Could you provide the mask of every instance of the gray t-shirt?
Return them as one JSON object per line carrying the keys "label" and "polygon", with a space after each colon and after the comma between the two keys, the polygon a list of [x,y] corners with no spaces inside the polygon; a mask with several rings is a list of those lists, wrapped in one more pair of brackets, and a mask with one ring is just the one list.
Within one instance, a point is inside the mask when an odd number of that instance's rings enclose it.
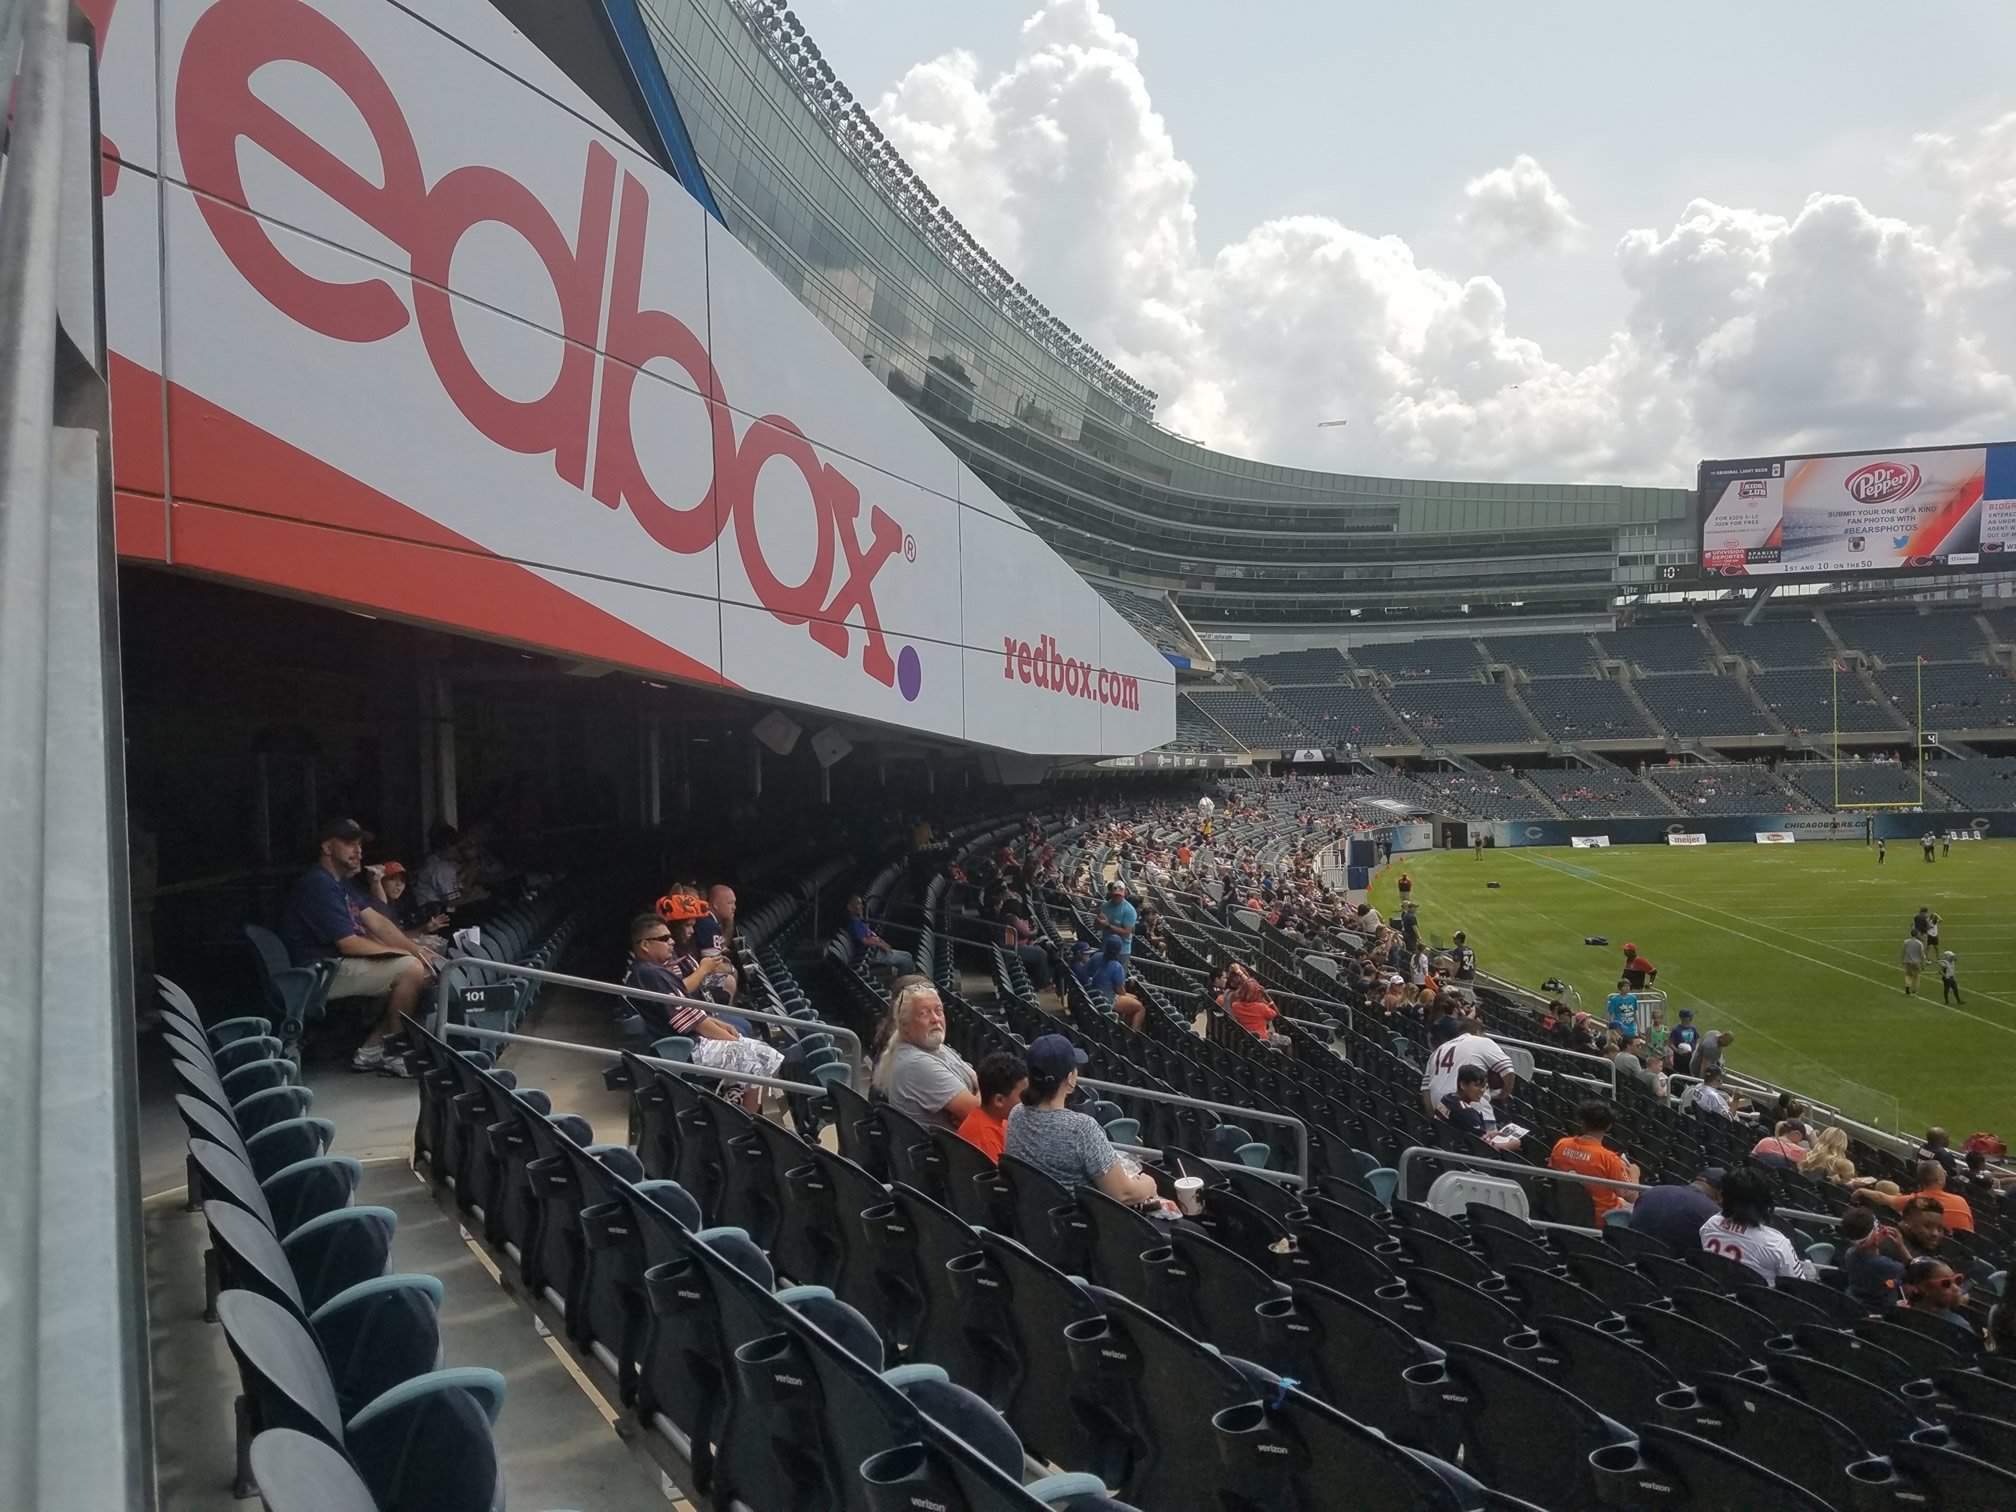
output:
{"label": "gray t-shirt", "polygon": [[1908,966],[1922,966],[1925,955],[1925,944],[1914,935],[1907,938],[1903,946],[1903,963]]}
{"label": "gray t-shirt", "polygon": [[1119,1159],[1101,1127],[1093,1117],[1067,1109],[1049,1109],[1020,1105],[1012,1110],[1007,1126],[1005,1153],[1030,1164],[1072,1191],[1082,1185],[1095,1183]]}
{"label": "gray t-shirt", "polygon": [[976,1081],[970,1066],[947,1044],[932,1052],[907,1043],[898,1043],[888,1053],[893,1057],[887,1085],[888,1102],[898,1110],[924,1122],[935,1122],[954,1129],[957,1125],[942,1111],[958,1095],[975,1091]]}

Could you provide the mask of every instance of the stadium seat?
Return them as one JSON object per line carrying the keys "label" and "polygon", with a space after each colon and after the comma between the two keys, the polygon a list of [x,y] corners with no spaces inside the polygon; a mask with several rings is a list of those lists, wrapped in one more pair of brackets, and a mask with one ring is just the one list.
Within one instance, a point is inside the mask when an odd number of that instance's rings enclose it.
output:
{"label": "stadium seat", "polygon": [[1775,1512],[1830,1512],[1830,1504],[1794,1482],[1706,1438],[1654,1423],[1643,1428],[1635,1445],[1610,1445],[1591,1454],[1590,1461],[1604,1505],[1623,1508],[1644,1506],[1648,1498],[1677,1512],[1716,1512],[1728,1508],[1771,1508]]}
{"label": "stadium seat", "polygon": [[397,1218],[391,1210],[377,1207],[347,1207],[301,1224],[283,1242],[260,1218],[231,1202],[207,1201],[202,1209],[218,1259],[219,1289],[242,1288],[270,1298],[305,1320],[316,1308],[355,1284],[383,1275]]}
{"label": "stadium seat", "polygon": [[289,1428],[273,1428],[259,1434],[250,1447],[249,1467],[265,1512],[379,1512],[377,1500],[347,1458],[321,1438]]}
{"label": "stadium seat", "polygon": [[278,1026],[278,1036],[287,1047],[297,1047],[309,1025],[323,1017],[335,965],[333,961],[295,967],[279,937],[258,924],[247,923],[242,930],[256,953],[267,992],[271,1022]]}
{"label": "stadium seat", "polygon": [[1452,1416],[1458,1421],[1465,1469],[1495,1490],[1567,1512],[1598,1505],[1596,1483],[1588,1468],[1591,1456],[1601,1449],[1632,1444],[1632,1432],[1559,1384],[1488,1349],[1453,1341],[1444,1360],[1410,1368],[1403,1377],[1417,1413]]}

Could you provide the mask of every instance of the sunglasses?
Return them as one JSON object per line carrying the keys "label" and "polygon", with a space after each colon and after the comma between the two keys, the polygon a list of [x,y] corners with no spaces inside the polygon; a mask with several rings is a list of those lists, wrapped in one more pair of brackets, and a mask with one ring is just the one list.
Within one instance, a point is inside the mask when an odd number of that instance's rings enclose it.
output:
{"label": "sunglasses", "polygon": [[643,942],[650,943],[668,943],[673,939],[669,933],[650,936],[642,937]]}

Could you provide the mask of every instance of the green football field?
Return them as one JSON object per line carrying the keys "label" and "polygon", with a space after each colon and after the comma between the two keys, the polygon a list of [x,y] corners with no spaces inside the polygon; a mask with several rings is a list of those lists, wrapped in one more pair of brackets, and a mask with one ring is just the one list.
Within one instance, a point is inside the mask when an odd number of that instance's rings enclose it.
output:
{"label": "green football field", "polygon": [[[1690,1006],[1700,1027],[1733,1032],[1730,1066],[1832,1101],[1853,1116],[1910,1133],[1943,1123],[1958,1141],[1977,1128],[2016,1136],[2016,933],[2008,903],[2016,894],[2016,842],[1956,842],[1949,857],[1926,865],[1915,842],[1894,843],[1880,868],[1874,850],[1848,841],[1769,846],[1527,848],[1404,855],[1382,872],[1372,891],[1382,915],[1394,912],[1399,873],[1409,872],[1426,931],[1439,942],[1463,928],[1483,970],[1533,989],[1552,976],[1578,989],[1584,1008],[1599,1016],[1615,984],[1621,944],[1633,940],[1659,969],[1657,985],[1669,994],[1668,1022]],[[1942,915],[1941,948],[1955,951],[1965,1007],[1941,1006],[1937,967],[1929,961],[1918,999],[1904,996],[1899,951],[1920,905]],[[1585,945],[1584,936],[1607,936],[1608,947]]]}

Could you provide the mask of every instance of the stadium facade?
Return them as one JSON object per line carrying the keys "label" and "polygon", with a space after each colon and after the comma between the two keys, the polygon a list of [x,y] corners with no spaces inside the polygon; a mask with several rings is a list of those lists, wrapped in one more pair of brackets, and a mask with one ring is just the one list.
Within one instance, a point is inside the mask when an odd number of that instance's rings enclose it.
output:
{"label": "stadium facade", "polygon": [[1155,396],[1080,340],[961,229],[821,60],[816,44],[788,9],[758,0],[654,0],[644,14],[712,195],[734,234],[1057,551],[1094,579],[1170,594],[1197,629],[1284,630],[1349,623],[1419,626],[1465,613],[1532,618],[1607,614],[1617,594],[1651,588],[1658,570],[1692,560],[1691,489],[1377,478],[1276,465],[1212,450],[1156,423]]}

